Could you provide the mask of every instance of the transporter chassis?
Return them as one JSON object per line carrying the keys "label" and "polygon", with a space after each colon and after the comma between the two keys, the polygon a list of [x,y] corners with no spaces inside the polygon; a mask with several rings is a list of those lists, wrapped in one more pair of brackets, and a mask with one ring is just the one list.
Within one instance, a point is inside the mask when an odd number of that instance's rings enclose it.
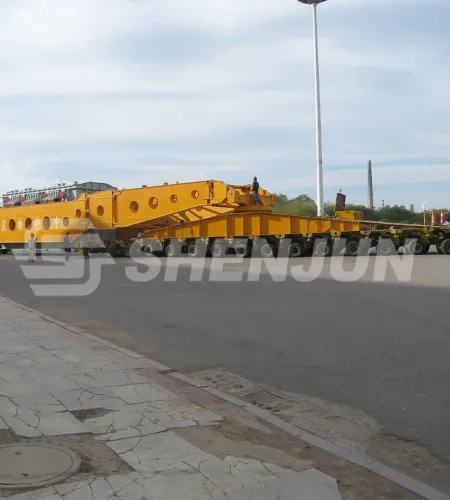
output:
{"label": "transporter chassis", "polygon": [[[184,224],[149,232],[142,238],[132,238],[128,240],[103,239],[100,231],[92,230],[87,234],[81,235],[72,242],[72,249],[87,256],[93,253],[107,253],[114,257],[122,257],[139,256],[143,253],[157,256],[174,257],[184,256],[220,258],[230,254],[245,258],[252,257],[283,257],[296,258],[313,256],[328,257],[335,255],[344,255],[353,257],[374,254],[387,256],[393,255],[403,248],[405,253],[413,255],[426,255],[431,246],[435,245],[438,253],[450,255],[450,228],[416,226],[391,226],[387,228],[374,227],[373,229],[362,228],[358,231],[342,231],[331,230],[327,232],[307,233],[265,234],[248,235],[240,233],[226,233],[209,236],[205,232],[189,237],[182,234],[193,229]],[[24,249],[24,244],[4,244],[0,249],[1,254],[9,253],[12,249]],[[43,253],[49,248],[61,248],[61,244],[42,245],[37,242],[37,253]],[[347,221],[340,219],[328,219],[329,221],[354,224],[355,221]],[[299,217],[282,215],[282,218]],[[357,223],[368,224],[364,220]],[[230,218],[235,214],[224,216]],[[154,234],[158,232],[168,234]]]}
{"label": "transporter chassis", "polygon": [[433,244],[440,254],[450,255],[450,226],[425,226],[366,221],[360,220],[362,214],[345,212],[346,216],[351,215],[352,219],[307,217],[269,213],[233,213],[215,217],[205,221],[176,225],[147,232],[144,238],[136,242],[141,250],[147,253],[172,257],[186,254],[192,257],[212,256],[218,258],[232,253],[240,257],[258,256],[263,257],[294,257],[345,255],[350,256],[367,255],[374,251],[379,255],[395,255],[402,247],[405,253],[413,255],[426,255]]}

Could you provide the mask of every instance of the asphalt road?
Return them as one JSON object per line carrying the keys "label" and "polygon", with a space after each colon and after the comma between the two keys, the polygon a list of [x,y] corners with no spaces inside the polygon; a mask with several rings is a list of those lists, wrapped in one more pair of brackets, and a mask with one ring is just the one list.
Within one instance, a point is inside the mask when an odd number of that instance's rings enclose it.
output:
{"label": "asphalt road", "polygon": [[[127,278],[125,270],[133,264],[130,260],[117,260],[114,265],[103,266],[101,283],[94,292],[84,297],[35,297],[19,262],[10,256],[0,257],[0,294],[62,320],[91,329],[97,335],[137,351],[181,371],[188,372],[215,367],[225,368],[252,380],[293,392],[304,393],[331,401],[347,403],[363,410],[384,426],[385,432],[424,445],[439,459],[450,459],[450,262],[446,256],[430,255],[414,259],[412,278],[400,284],[391,269],[383,281],[373,282],[376,259],[365,259],[369,267],[362,279],[349,283],[333,280],[331,266],[339,267],[340,259],[327,259],[319,279],[299,281],[292,277],[277,283],[267,271],[256,281],[231,282],[189,281],[189,267],[181,271],[176,281],[164,281],[164,267],[157,278],[139,283]],[[56,268],[38,262],[32,268],[44,270],[51,283]],[[355,265],[355,259],[345,259],[346,269]],[[85,262],[93,266],[101,260],[93,258]],[[234,271],[243,269],[242,264],[232,264]],[[169,264],[165,271],[173,272],[175,264]],[[301,263],[307,266],[312,262],[306,259]],[[75,292],[77,283],[70,281]]]}

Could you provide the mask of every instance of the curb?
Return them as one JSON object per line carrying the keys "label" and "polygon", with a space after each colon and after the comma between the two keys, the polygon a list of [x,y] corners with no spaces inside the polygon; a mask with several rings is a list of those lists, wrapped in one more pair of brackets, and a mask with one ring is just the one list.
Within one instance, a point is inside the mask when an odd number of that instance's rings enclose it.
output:
{"label": "curb", "polygon": [[33,314],[44,320],[61,327],[73,333],[98,343],[135,359],[146,359],[151,367],[165,375],[180,381],[188,385],[204,391],[232,405],[240,408],[267,423],[309,444],[366,469],[418,495],[427,500],[450,500],[450,496],[430,486],[407,475],[389,467],[366,455],[358,453],[350,449],[326,440],[305,431],[261,408],[215,388],[205,381],[193,378],[175,371],[169,367],[122,347],[88,333],[84,330],[59,321],[40,312],[20,304],[2,296],[1,300]]}

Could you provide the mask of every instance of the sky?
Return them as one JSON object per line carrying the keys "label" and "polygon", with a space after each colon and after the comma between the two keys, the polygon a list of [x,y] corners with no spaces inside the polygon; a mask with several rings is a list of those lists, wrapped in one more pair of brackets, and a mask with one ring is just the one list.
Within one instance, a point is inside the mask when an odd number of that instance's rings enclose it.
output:
{"label": "sky", "polygon": [[[58,182],[97,181],[124,187],[214,179],[234,184],[249,184],[255,174],[263,187],[274,193],[316,195],[314,76],[311,8],[291,0],[0,0],[0,192],[28,187],[44,187]],[[336,192],[341,188],[350,202],[367,204],[367,160],[373,160],[375,204],[414,204],[418,211],[425,200],[435,207],[450,207],[450,62],[449,0],[415,0],[329,0],[318,7],[323,131],[323,157],[325,200],[334,201]]]}

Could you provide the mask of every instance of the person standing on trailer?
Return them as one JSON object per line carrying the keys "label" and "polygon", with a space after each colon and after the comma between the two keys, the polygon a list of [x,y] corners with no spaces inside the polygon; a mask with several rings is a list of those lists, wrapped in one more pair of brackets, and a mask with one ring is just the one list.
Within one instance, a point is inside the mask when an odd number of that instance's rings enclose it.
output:
{"label": "person standing on trailer", "polygon": [[35,262],[36,256],[36,242],[34,233],[31,233],[30,237],[28,241],[28,252],[29,250],[28,261],[31,262]]}
{"label": "person standing on trailer", "polygon": [[65,235],[63,244],[65,253],[65,260],[68,261],[69,261],[69,259],[71,251],[71,245],[70,241],[69,232],[66,232],[66,235]]}
{"label": "person standing on trailer", "polygon": [[260,203],[259,196],[259,184],[257,180],[257,179],[256,175],[253,179],[252,190],[254,203],[257,205],[261,204]]}

